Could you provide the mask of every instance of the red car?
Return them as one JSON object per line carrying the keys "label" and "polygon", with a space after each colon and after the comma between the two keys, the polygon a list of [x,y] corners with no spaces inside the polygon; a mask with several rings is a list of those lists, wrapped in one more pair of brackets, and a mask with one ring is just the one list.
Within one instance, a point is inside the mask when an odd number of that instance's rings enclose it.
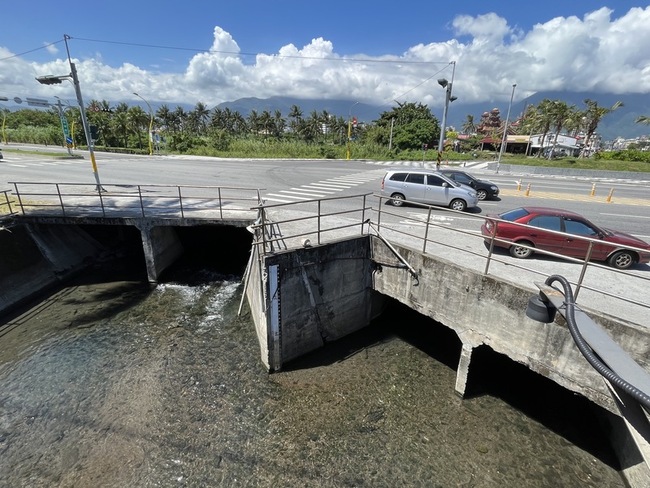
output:
{"label": "red car", "polygon": [[[488,215],[480,230],[488,245],[492,236],[506,242],[494,241],[494,245],[507,249],[514,258],[529,258],[535,251],[521,246],[523,245],[568,256],[582,259],[586,257],[590,241],[572,238],[573,235],[590,238],[599,241],[594,243],[591,256],[591,260],[604,261],[617,269],[626,269],[637,263],[650,263],[650,244],[629,234],[599,227],[577,213],[559,209],[540,207],[521,207],[496,215]],[[643,252],[625,248],[630,247],[643,249]],[[545,230],[557,231],[564,234],[543,231]],[[526,225],[514,225],[509,222]]]}

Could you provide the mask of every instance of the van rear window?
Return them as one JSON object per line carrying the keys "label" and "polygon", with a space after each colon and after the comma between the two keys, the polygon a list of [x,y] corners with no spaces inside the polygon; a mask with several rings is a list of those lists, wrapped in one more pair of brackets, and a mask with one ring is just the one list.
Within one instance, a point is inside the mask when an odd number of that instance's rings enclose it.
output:
{"label": "van rear window", "polygon": [[396,173],[392,175],[391,175],[389,179],[393,181],[405,181],[406,177],[407,177],[407,173]]}

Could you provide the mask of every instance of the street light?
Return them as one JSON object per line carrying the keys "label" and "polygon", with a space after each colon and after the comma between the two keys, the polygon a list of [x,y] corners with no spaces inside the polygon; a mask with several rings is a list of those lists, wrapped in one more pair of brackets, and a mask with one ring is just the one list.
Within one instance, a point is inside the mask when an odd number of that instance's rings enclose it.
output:
{"label": "street light", "polygon": [[57,76],[53,75],[46,75],[35,78],[39,83],[47,85],[61,84],[64,79],[72,82],[75,89],[78,105],[79,103],[81,117],[92,166],[93,173],[96,181],[96,190],[99,192],[105,191],[101,185],[97,165],[96,163],[90,129],[87,119],[83,100],[81,92],[75,64],[71,60],[67,41],[70,37],[64,34],[64,39],[70,67],[71,71],[70,74]]}
{"label": "street light", "polygon": [[500,164],[503,152],[507,143],[507,135],[509,119],[513,100],[514,95],[517,84],[516,83],[512,85],[512,90],[509,104],[503,133],[501,145],[497,161],[496,169],[496,173],[498,173],[500,168]]}
{"label": "street light", "polygon": [[348,116],[348,125],[347,144],[346,159],[350,161],[351,143],[351,113],[352,109],[355,105],[359,103],[359,101],[356,101],[350,106]]}
{"label": "street light", "polygon": [[438,79],[438,84],[443,88],[445,88],[445,103],[443,113],[442,123],[438,147],[438,153],[437,166],[439,170],[440,163],[444,146],[444,141],[446,130],[446,123],[449,103],[454,101],[458,98],[452,95],[452,90],[453,82],[449,82],[447,79],[441,78],[443,79]]}
{"label": "street light", "polygon": [[143,100],[146,104],[148,106],[150,118],[149,129],[149,155],[153,155],[153,148],[152,144],[153,136],[153,126],[154,118],[152,108],[148,101],[142,97],[142,96],[135,92],[133,92],[133,94]]}

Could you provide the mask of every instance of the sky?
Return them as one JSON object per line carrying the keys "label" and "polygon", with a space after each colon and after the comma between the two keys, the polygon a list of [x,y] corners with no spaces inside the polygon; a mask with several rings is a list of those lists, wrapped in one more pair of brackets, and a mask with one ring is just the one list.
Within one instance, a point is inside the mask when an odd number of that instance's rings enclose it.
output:
{"label": "sky", "polygon": [[109,104],[142,102],[133,92],[154,106],[203,103],[209,107],[241,98],[283,96],[307,99],[336,99],[388,107],[407,102],[421,103],[436,109],[444,104],[445,94],[437,79],[452,81],[452,94],[467,103],[517,101],[540,91],[588,91],[619,94],[650,92],[650,2],[619,0],[548,0],[528,4],[519,0],[443,2],[423,0],[397,2],[382,0],[315,3],[304,0],[262,0],[126,1],[94,2],[37,0],[23,1],[0,0],[0,97],[41,98],[54,102],[55,96],[73,105],[76,101],[73,84],[41,85],[34,78],[45,75],[69,75],[71,62],[75,63],[85,104],[92,100],[107,100]]}

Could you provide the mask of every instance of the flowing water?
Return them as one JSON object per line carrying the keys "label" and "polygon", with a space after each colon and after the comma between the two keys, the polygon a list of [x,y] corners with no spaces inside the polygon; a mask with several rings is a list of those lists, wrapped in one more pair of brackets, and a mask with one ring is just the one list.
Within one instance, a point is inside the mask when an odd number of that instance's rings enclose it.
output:
{"label": "flowing water", "polygon": [[247,309],[238,317],[242,278],[182,267],[156,288],[139,281],[89,273],[33,307],[0,323],[0,487],[398,487],[625,487],[589,405],[547,386],[528,387],[534,376],[510,366],[499,369],[493,384],[481,376],[482,391],[462,400],[454,392],[456,351],[453,339],[444,339],[446,330],[399,307],[366,329],[294,363],[284,371],[269,376],[261,365],[259,348]]}

